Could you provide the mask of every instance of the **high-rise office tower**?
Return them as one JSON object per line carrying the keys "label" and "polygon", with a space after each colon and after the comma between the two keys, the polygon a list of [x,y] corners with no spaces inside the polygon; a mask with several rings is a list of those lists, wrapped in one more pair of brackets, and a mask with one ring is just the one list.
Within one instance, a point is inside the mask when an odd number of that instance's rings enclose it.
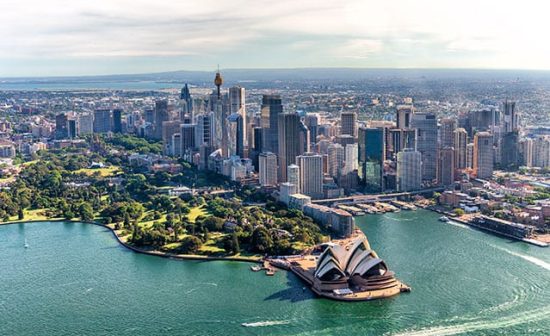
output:
{"label": "high-rise office tower", "polygon": [[158,100],[155,102],[154,119],[154,139],[163,139],[163,123],[169,121],[170,121],[170,116],[168,106],[168,100]]}
{"label": "high-rise office tower", "polygon": [[259,156],[259,181],[261,186],[275,186],[277,183],[277,157],[274,153],[268,152],[262,152]]}
{"label": "high-rise office tower", "polygon": [[68,137],[72,139],[76,138],[78,133],[77,121],[73,116],[67,120],[67,123]]}
{"label": "high-rise office tower", "polygon": [[513,169],[517,168],[520,163],[519,148],[519,134],[518,130],[514,130],[503,134],[500,140],[500,164],[502,169]]}
{"label": "high-rise office tower", "polygon": [[467,154],[468,136],[467,131],[463,128],[459,128],[454,131],[454,138],[453,145],[455,152],[455,157],[454,161],[456,169],[463,169],[467,168]]}
{"label": "high-rise office tower", "polygon": [[239,137],[240,137],[239,142],[242,142],[243,147],[239,155],[242,158],[244,158],[245,147],[248,146],[247,137],[248,132],[250,127],[247,117],[246,108],[245,88],[238,86],[234,86],[229,89],[229,98],[230,114],[237,114],[241,116],[242,130]]}
{"label": "high-rise office tower", "polygon": [[356,170],[358,170],[359,166],[358,161],[358,144],[349,144],[345,146],[345,161],[343,170],[342,174],[348,174]]}
{"label": "high-rise office tower", "polygon": [[93,134],[93,114],[89,113],[83,113],[78,116],[78,120],[79,128],[78,126],[79,131],[79,135]]}
{"label": "high-rise office tower", "polygon": [[344,167],[345,161],[345,150],[343,146],[339,144],[332,144],[328,146],[328,174],[333,177],[337,177],[341,174]]}
{"label": "high-rise office tower", "polygon": [[205,145],[209,147],[213,147],[214,143],[213,139],[214,131],[213,129],[214,125],[214,120],[213,122],[214,115],[212,112],[203,114],[197,116],[197,121],[196,138],[195,143],[197,147]]}
{"label": "high-rise office tower", "polygon": [[441,148],[448,147],[452,147],[454,143],[454,132],[457,126],[457,122],[456,119],[449,118],[445,118],[441,120],[440,130],[439,135],[440,133],[440,146]]}
{"label": "high-rise office tower", "polygon": [[98,109],[94,111],[94,117],[93,128],[95,133],[106,133],[111,131],[112,127],[111,110],[107,109]]}
{"label": "high-rise office tower", "polygon": [[385,134],[386,128],[360,128],[359,131],[358,150],[359,162],[359,175],[363,184],[364,184],[367,192],[379,192],[383,190],[383,171],[385,156],[386,158],[385,151],[386,147],[385,142],[386,137]]}
{"label": "high-rise office tower", "polygon": [[188,86],[187,82],[184,87],[181,89],[180,98],[184,103],[183,106],[183,115],[187,115],[190,119],[192,123],[194,118],[193,104],[193,100],[188,87]]}
{"label": "high-rise office tower", "polygon": [[343,135],[347,135],[351,136],[355,138],[357,137],[357,114],[358,113],[349,111],[347,112],[341,112],[341,127],[340,134]]}
{"label": "high-rise office tower", "polygon": [[397,189],[400,191],[409,191],[421,189],[422,173],[421,165],[422,167],[421,153],[407,148],[397,154]]}
{"label": "high-rise office tower", "polygon": [[115,133],[122,133],[122,109],[116,108],[118,109],[113,109],[112,114],[112,131]]}
{"label": "high-rise office tower", "polygon": [[422,154],[422,179],[429,181],[436,179],[437,165],[438,133],[437,120],[435,115],[431,113],[416,113],[412,115],[411,126],[412,127],[417,129],[417,150]]}
{"label": "high-rise office tower", "polygon": [[517,131],[519,127],[519,119],[518,114],[516,110],[516,101],[510,101],[506,100],[503,104],[503,120],[502,118],[503,125],[502,129],[503,133],[507,133]]}
{"label": "high-rise office tower", "polygon": [[287,182],[292,184],[296,186],[296,191],[300,193],[299,185],[300,187],[300,171],[299,166],[295,164],[292,164],[287,167]]}
{"label": "high-rise office tower", "polygon": [[63,113],[61,113],[56,115],[55,120],[56,121],[55,136],[56,139],[65,139],[69,137],[68,124],[68,118],[67,114]]}
{"label": "high-rise office tower", "polygon": [[172,155],[173,151],[172,144],[172,138],[174,134],[179,133],[180,133],[180,129],[181,121],[164,121],[162,125],[162,138],[164,149],[164,153],[167,155]]}
{"label": "high-rise office tower", "polygon": [[144,114],[145,123],[146,122],[152,124],[154,124],[155,120],[155,110],[150,108],[149,109],[145,109]]}
{"label": "high-rise office tower", "polygon": [[533,142],[533,166],[535,167],[546,168],[550,167],[550,137],[546,136],[538,136]]}
{"label": "high-rise office tower", "polygon": [[312,153],[305,153],[302,155],[298,156],[297,161],[299,167],[300,179],[300,189],[301,193],[311,197],[313,199],[319,199],[323,197],[323,157],[320,155]]}
{"label": "high-rise office tower", "polygon": [[178,157],[181,157],[182,155],[182,149],[181,147],[182,143],[181,139],[181,135],[180,133],[176,133],[172,135],[172,136],[170,148],[171,148],[171,152],[170,155]]}
{"label": "high-rise office tower", "polygon": [[466,168],[468,168],[473,169],[474,155],[474,143],[468,143],[466,147]]}
{"label": "high-rise office tower", "polygon": [[180,127],[181,151],[181,155],[189,154],[198,147],[196,143],[196,132],[197,124],[181,124]]}
{"label": "high-rise office tower", "polygon": [[396,109],[396,124],[397,128],[402,129],[410,128],[411,126],[411,122],[412,116],[414,113],[414,107],[411,105],[398,105]]}
{"label": "high-rise office tower", "polygon": [[228,118],[228,124],[227,128],[228,134],[228,156],[232,156],[236,155],[242,158],[246,157],[245,156],[245,135],[244,137],[245,129],[244,121],[242,115],[238,113],[232,113]]}
{"label": "high-rise office tower", "polygon": [[475,134],[474,139],[473,168],[476,173],[476,177],[483,179],[492,177],[494,160],[493,153],[493,135],[488,132],[479,132]]}
{"label": "high-rise office tower", "polygon": [[520,145],[521,150],[522,164],[528,167],[532,167],[533,165],[533,139],[527,138],[521,142],[521,147]]}
{"label": "high-rise office tower", "polygon": [[455,178],[455,162],[454,164],[455,156],[455,151],[453,147],[444,147],[439,150],[438,171],[438,184],[445,186],[453,185]]}
{"label": "high-rise office tower", "polygon": [[300,122],[299,129],[299,135],[298,140],[300,149],[300,153],[310,152],[310,137],[309,130],[306,126],[301,120]]}
{"label": "high-rise office tower", "polygon": [[262,144],[263,146],[263,150],[275,153],[279,153],[278,144],[278,116],[283,113],[283,107],[280,95],[263,95],[261,109],[261,126],[264,132]]}
{"label": "high-rise office tower", "polygon": [[304,121],[305,125],[309,131],[310,141],[311,144],[316,144],[317,140],[317,136],[318,132],[317,129],[319,125],[319,120],[320,118],[318,114],[313,113],[309,113],[305,116]]}
{"label": "high-rise office tower", "polygon": [[417,130],[409,128],[410,129],[400,129],[396,128],[389,130],[391,142],[391,146],[390,147],[392,151],[393,157],[398,153],[404,149],[408,148],[416,150],[416,146]]}
{"label": "high-rise office tower", "polygon": [[287,181],[287,172],[286,170],[289,165],[296,163],[296,157],[304,152],[304,148],[300,148],[300,138],[301,124],[299,115],[295,113],[284,113],[278,115],[278,145],[279,173],[278,177],[281,182]]}

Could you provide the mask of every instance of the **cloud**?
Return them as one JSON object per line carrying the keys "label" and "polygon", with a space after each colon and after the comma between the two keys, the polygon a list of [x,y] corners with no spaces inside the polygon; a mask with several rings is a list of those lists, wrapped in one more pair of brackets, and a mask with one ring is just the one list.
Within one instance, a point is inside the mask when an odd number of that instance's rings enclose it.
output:
{"label": "cloud", "polygon": [[319,66],[429,66],[518,67],[550,68],[550,47],[545,43],[548,27],[546,18],[550,5],[543,1],[525,0],[520,3],[495,0],[464,0],[460,2],[448,0],[394,0],[390,1],[368,0],[231,0],[97,0],[93,1],[75,0],[3,0],[0,15],[1,46],[0,51],[0,74],[17,69],[3,69],[1,64],[16,63],[23,60],[38,66],[43,58],[60,64],[73,60],[93,59],[96,65],[126,58],[129,67],[134,59],[141,59],[138,71],[148,64],[143,59],[150,58],[150,68],[170,70],[173,65],[159,60],[181,58],[183,67],[199,67],[213,59],[234,67],[270,66],[275,67],[310,65]]}

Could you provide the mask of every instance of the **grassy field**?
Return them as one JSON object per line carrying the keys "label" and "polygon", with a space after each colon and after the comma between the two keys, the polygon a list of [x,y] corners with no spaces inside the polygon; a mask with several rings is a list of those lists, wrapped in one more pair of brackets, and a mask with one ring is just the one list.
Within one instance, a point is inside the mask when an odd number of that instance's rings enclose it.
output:
{"label": "grassy field", "polygon": [[187,218],[189,222],[194,223],[197,217],[202,216],[209,216],[209,213],[205,210],[204,205],[200,205],[202,206],[193,207],[187,215]]}
{"label": "grassy field", "polygon": [[94,169],[88,168],[84,168],[74,171],[75,174],[79,174],[83,173],[87,175],[88,176],[92,176],[95,174],[99,174],[99,176],[104,177],[112,177],[116,175],[120,172],[123,171],[117,166],[112,166],[110,167],[100,168]]}
{"label": "grassy field", "polygon": [[25,209],[24,212],[24,218],[23,220],[19,220],[17,215],[15,216],[11,216],[9,220],[10,222],[14,222],[21,221],[19,222],[34,221],[49,220],[62,219],[60,218],[48,218],[45,214],[46,209],[39,209],[31,210]]}

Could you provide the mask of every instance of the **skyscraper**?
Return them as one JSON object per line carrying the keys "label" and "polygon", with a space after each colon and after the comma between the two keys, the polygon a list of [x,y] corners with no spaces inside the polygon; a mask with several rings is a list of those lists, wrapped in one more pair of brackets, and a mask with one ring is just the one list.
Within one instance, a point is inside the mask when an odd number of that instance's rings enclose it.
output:
{"label": "skyscraper", "polygon": [[180,127],[181,151],[181,155],[183,156],[190,153],[198,147],[196,143],[196,132],[197,124],[181,124]]}
{"label": "skyscraper", "polygon": [[518,114],[516,110],[516,101],[510,101],[506,100],[503,104],[503,120],[502,118],[503,126],[503,132],[506,133],[517,131],[519,126],[519,121]]}
{"label": "skyscraper", "polygon": [[240,125],[241,131],[239,134],[239,138],[237,141],[242,144],[242,147],[238,154],[241,158],[245,158],[245,149],[248,145],[248,141],[247,135],[250,130],[250,126],[248,122],[246,110],[246,106],[245,89],[239,86],[234,86],[229,89],[229,98],[230,114],[237,114],[241,116]]}
{"label": "skyscraper", "polygon": [[98,109],[94,111],[94,115],[93,128],[95,133],[106,133],[111,131],[112,130],[112,126],[111,111],[108,109]]}
{"label": "skyscraper", "polygon": [[436,179],[437,165],[438,133],[437,120],[435,115],[430,113],[415,113],[412,117],[410,126],[417,129],[417,150],[422,154],[422,179],[429,181]]}
{"label": "skyscraper", "polygon": [[308,129],[309,130],[310,142],[312,144],[316,144],[317,140],[317,129],[319,125],[319,120],[320,118],[318,114],[313,113],[309,113],[305,116],[304,121],[305,125]]}
{"label": "skyscraper", "polygon": [[455,162],[454,164],[455,156],[455,151],[453,147],[445,147],[440,149],[439,153],[439,157],[438,164],[439,164],[438,171],[438,184],[445,186],[453,185],[455,178]]}
{"label": "skyscraper", "polygon": [[118,109],[113,109],[112,114],[112,131],[115,133],[122,133],[122,109],[116,108]]}
{"label": "skyscraper", "polygon": [[93,132],[93,114],[89,113],[83,113],[78,116],[78,120],[79,128],[78,126],[79,131],[79,135],[92,134]]}
{"label": "skyscraper", "polygon": [[356,170],[358,170],[359,165],[358,164],[358,144],[349,144],[345,146],[345,162],[344,167],[342,172],[344,175],[352,172]]}
{"label": "skyscraper", "polygon": [[355,112],[348,111],[346,112],[341,112],[341,129],[340,134],[343,135],[349,135],[355,138],[357,137],[357,113]]}
{"label": "skyscraper", "polygon": [[154,119],[154,138],[159,140],[163,138],[163,123],[170,120],[170,116],[168,108],[168,100],[158,100],[155,102]]}
{"label": "skyscraper", "polygon": [[380,192],[383,188],[383,171],[385,156],[386,158],[385,151],[386,148],[385,143],[385,128],[360,128],[359,131],[358,150],[359,162],[359,175],[368,192]]}
{"label": "skyscraper", "polygon": [[262,143],[264,151],[269,151],[275,153],[279,153],[278,144],[278,115],[283,113],[283,107],[280,95],[263,95],[261,109],[261,126],[263,129],[263,139]]}
{"label": "skyscraper", "polygon": [[443,148],[448,147],[452,147],[454,143],[454,132],[456,128],[457,124],[456,120],[454,119],[449,118],[445,118],[441,120],[440,131],[440,147]]}
{"label": "skyscraper", "polygon": [[56,115],[55,120],[56,121],[55,136],[56,139],[64,139],[68,138],[69,134],[68,127],[68,119],[67,114],[63,113],[61,113]]}
{"label": "skyscraper", "polygon": [[468,143],[466,147],[466,168],[468,168],[473,169],[474,155],[474,143]]}
{"label": "skyscraper", "polygon": [[299,138],[300,138],[301,124],[299,115],[295,113],[278,114],[278,145],[279,173],[278,177],[281,182],[287,181],[287,167],[292,164],[296,163],[296,157],[304,152],[304,148],[301,148]]}
{"label": "skyscraper", "polygon": [[193,121],[193,100],[191,96],[188,86],[187,82],[184,87],[182,89],[180,95],[180,99],[184,101],[183,107],[184,111],[183,112],[184,116],[186,113],[192,121]]}
{"label": "skyscraper", "polygon": [[520,163],[519,150],[519,132],[516,130],[503,134],[500,140],[500,164],[502,169],[513,169],[517,168]]}
{"label": "skyscraper", "polygon": [[299,185],[300,187],[300,170],[299,166],[295,164],[292,164],[287,167],[287,182],[295,185],[296,187],[297,192],[300,192]]}
{"label": "skyscraper", "polygon": [[321,155],[310,153],[306,153],[297,157],[297,160],[299,168],[300,178],[300,192],[314,199],[319,199],[323,197],[323,159]]}
{"label": "skyscraper", "polygon": [[242,115],[238,113],[234,113],[229,116],[227,121],[228,141],[228,156],[236,155],[244,159],[245,153],[245,144],[244,146],[245,139],[244,135],[245,131],[245,127]]}
{"label": "skyscraper", "polygon": [[414,112],[414,109],[412,105],[399,105],[396,109],[396,122],[397,128],[402,129],[410,128],[411,126],[411,119]]}
{"label": "skyscraper", "polygon": [[467,154],[468,136],[467,131],[463,128],[459,128],[454,131],[454,140],[453,145],[455,152],[455,157],[454,161],[456,169],[463,169],[467,168]]}
{"label": "skyscraper", "polygon": [[277,183],[277,157],[274,153],[268,152],[262,152],[259,156],[259,181],[261,186],[275,186]]}
{"label": "skyscraper", "polygon": [[477,177],[483,179],[487,178],[491,178],[493,173],[493,137],[491,133],[487,132],[478,132],[474,137],[473,169],[475,170]]}
{"label": "skyscraper", "polygon": [[345,161],[345,150],[343,146],[339,144],[330,144],[328,147],[328,171],[329,175],[333,177],[337,177],[341,174],[344,167]]}
{"label": "skyscraper", "polygon": [[422,164],[421,153],[407,148],[397,154],[397,189],[400,191],[409,191],[421,189],[422,176],[421,169]]}
{"label": "skyscraper", "polygon": [[164,149],[164,153],[167,155],[173,155],[174,152],[172,146],[172,139],[174,134],[180,133],[181,127],[180,129],[181,121],[164,121],[162,127],[162,138]]}
{"label": "skyscraper", "polygon": [[550,167],[550,137],[546,136],[538,136],[533,142],[533,158],[532,162],[534,167],[546,168]]}

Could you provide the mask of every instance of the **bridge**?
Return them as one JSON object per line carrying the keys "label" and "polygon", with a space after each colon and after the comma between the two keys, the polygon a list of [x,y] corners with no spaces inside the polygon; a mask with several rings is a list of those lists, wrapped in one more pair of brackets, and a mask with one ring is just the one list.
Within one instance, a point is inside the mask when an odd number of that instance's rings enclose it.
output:
{"label": "bridge", "polygon": [[446,189],[443,187],[433,187],[414,191],[378,194],[356,195],[338,198],[316,200],[312,200],[312,203],[317,204],[325,205],[334,204],[347,204],[368,203],[382,201],[386,201],[391,200],[395,198],[435,192],[440,192]]}

